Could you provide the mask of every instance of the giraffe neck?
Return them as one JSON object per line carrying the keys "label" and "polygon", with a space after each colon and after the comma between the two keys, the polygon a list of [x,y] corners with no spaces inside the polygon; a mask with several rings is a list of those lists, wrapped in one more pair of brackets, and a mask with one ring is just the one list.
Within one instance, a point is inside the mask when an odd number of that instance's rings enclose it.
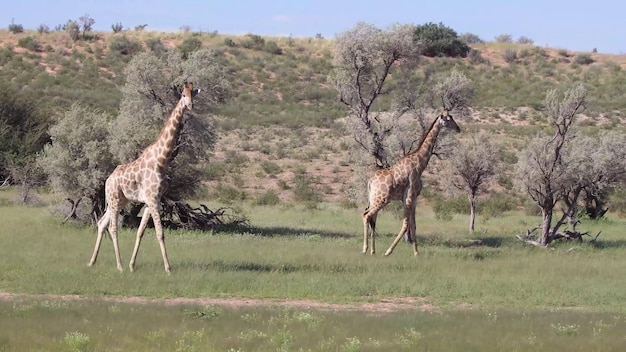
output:
{"label": "giraffe neck", "polygon": [[154,145],[156,148],[154,152],[157,162],[163,170],[169,162],[179,134],[182,124],[182,120],[186,107],[183,99],[179,100],[179,101],[166,121]]}
{"label": "giraffe neck", "polygon": [[437,118],[431,127],[422,140],[419,146],[416,150],[411,153],[407,155],[407,157],[420,176],[427,166],[430,159],[432,155],[441,126],[438,122],[439,122],[439,118]]}

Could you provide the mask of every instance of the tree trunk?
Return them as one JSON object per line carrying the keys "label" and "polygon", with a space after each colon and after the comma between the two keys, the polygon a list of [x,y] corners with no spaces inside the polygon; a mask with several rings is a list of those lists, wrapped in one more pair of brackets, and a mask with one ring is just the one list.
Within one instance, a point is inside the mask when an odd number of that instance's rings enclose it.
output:
{"label": "tree trunk", "polygon": [[541,237],[539,241],[541,245],[545,246],[549,244],[551,240],[551,225],[553,213],[552,207],[548,208],[542,208],[542,212],[543,220],[541,228]]}
{"label": "tree trunk", "polygon": [[475,194],[471,194],[469,195],[470,209],[469,229],[470,233],[474,231],[474,227],[476,214],[476,203]]}

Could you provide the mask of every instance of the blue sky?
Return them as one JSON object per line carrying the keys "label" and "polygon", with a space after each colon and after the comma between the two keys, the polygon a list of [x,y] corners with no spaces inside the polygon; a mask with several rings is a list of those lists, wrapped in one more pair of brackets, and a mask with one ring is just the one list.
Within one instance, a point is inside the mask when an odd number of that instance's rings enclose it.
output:
{"label": "blue sky", "polygon": [[502,1],[490,0],[415,1],[405,0],[305,0],[281,1],[225,0],[219,1],[199,0],[0,0],[0,26],[7,27],[12,20],[28,29],[35,29],[41,24],[46,24],[51,28],[86,14],[95,20],[94,30],[110,31],[112,24],[119,22],[126,28],[133,28],[138,25],[147,24],[147,30],[176,31],[185,25],[196,31],[217,31],[223,34],[239,35],[249,33],[272,36],[312,37],[319,33],[326,38],[332,38],[337,34],[354,27],[359,22],[367,22],[382,29],[394,23],[408,24],[443,23],[460,34],[470,32],[489,42],[501,34],[510,34],[514,40],[522,36],[533,39],[536,45],[579,51],[590,51],[595,48],[600,52],[617,54],[626,53],[626,26],[624,22],[626,2],[601,0],[582,2],[578,1],[548,0]]}

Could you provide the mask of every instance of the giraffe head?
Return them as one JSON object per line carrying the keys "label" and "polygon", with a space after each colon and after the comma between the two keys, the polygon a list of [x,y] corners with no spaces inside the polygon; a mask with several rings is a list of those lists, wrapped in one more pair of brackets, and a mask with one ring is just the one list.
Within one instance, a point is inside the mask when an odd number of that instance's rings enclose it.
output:
{"label": "giraffe head", "polygon": [[461,131],[460,128],[449,113],[449,112],[448,108],[444,109],[438,120],[440,125],[445,128],[450,129],[458,133],[459,132]]}
{"label": "giraffe head", "polygon": [[200,89],[193,89],[193,83],[189,83],[185,82],[181,96],[181,100],[183,100],[183,104],[187,109],[192,110],[193,108],[193,99],[200,91]]}

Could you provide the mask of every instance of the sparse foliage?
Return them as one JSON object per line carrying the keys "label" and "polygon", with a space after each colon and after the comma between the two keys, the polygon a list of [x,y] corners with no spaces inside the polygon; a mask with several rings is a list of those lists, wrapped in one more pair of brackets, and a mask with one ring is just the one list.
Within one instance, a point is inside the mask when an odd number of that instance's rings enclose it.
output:
{"label": "sparse foliage", "polygon": [[495,41],[499,43],[512,43],[512,36],[509,34],[501,34],[497,36],[496,35]]}
{"label": "sparse foliage", "polygon": [[124,28],[121,22],[118,22],[111,25],[111,28],[114,33],[118,33],[123,31]]}
{"label": "sparse foliage", "polygon": [[82,15],[84,16],[80,16],[78,21],[80,24],[80,28],[82,28],[82,37],[85,38],[86,33],[92,30],[93,25],[95,24],[95,20],[87,14]]}
{"label": "sparse foliage", "polygon": [[454,147],[454,151],[445,162],[445,176],[446,182],[450,184],[459,191],[465,193],[468,197],[470,207],[469,230],[474,232],[477,202],[477,197],[480,193],[485,191],[487,184],[495,174],[498,161],[497,146],[492,142],[492,138],[485,132],[481,132],[472,136],[468,139],[462,140]]}
{"label": "sparse foliage", "polygon": [[463,41],[468,44],[480,44],[484,43],[484,40],[479,37],[478,35],[470,33],[465,33],[461,35],[460,35],[459,39]]}
{"label": "sparse foliage", "polygon": [[[359,23],[356,27],[338,35],[335,41],[334,58],[334,69],[329,79],[339,94],[339,100],[350,109],[349,119],[354,118],[357,126],[361,126],[365,134],[354,133],[355,139],[371,156],[378,167],[388,167],[390,163],[389,156],[385,146],[384,141],[392,131],[393,127],[381,124],[378,119],[378,115],[373,113],[372,108],[377,98],[384,93],[384,85],[389,74],[398,67],[401,59],[404,67],[412,67],[418,59],[420,52],[419,47],[413,42],[413,26],[393,26],[386,30],[382,30],[366,23]],[[416,97],[411,96],[397,99],[398,103],[394,113],[397,119],[410,109]],[[410,91],[411,94],[418,94],[414,91]]]}
{"label": "sparse foliage", "polygon": [[44,24],[40,24],[37,28],[38,33],[42,34],[51,32],[50,31],[50,29],[48,25]]}
{"label": "sparse foliage", "polygon": [[517,41],[518,44],[526,45],[530,45],[534,44],[534,41],[531,39],[525,36],[520,36]]}
{"label": "sparse foliage", "polygon": [[[626,142],[623,136],[611,135],[591,139],[578,136],[573,128],[576,116],[585,109],[587,92],[583,84],[578,83],[563,93],[551,89],[546,95],[545,105],[550,125],[553,129],[553,136],[536,137],[529,143],[517,165],[518,184],[541,209],[543,220],[540,226],[541,234],[536,243],[545,247],[554,240],[563,236],[558,233],[559,228],[568,222],[575,227],[579,200],[583,192],[597,192],[612,186],[623,178],[626,167],[624,163],[626,156]],[[563,202],[563,215],[553,224],[554,211],[558,202]]]}
{"label": "sparse foliage", "polygon": [[75,21],[71,20],[68,20],[63,28],[73,41],[78,41],[80,37],[80,28],[79,24]]}
{"label": "sparse foliage", "polygon": [[20,24],[18,24],[14,23],[14,20],[12,20],[8,27],[8,30],[12,33],[16,34],[18,33],[22,33],[24,30],[23,26]]}

